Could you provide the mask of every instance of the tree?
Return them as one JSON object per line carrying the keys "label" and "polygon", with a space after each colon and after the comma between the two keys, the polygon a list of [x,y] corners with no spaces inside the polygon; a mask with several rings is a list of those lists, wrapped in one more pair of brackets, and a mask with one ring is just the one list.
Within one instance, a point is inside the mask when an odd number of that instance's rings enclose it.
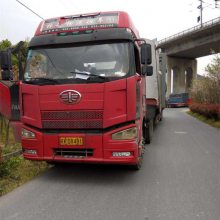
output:
{"label": "tree", "polygon": [[194,101],[195,102],[200,103],[219,104],[220,104],[220,56],[216,54],[216,57],[212,60],[211,64],[207,65],[206,69],[207,73],[207,75],[202,79],[198,80],[194,80],[191,89],[191,96]]}
{"label": "tree", "polygon": [[206,68],[207,74],[204,78],[194,80],[192,84],[191,91],[192,104],[190,106],[190,110],[197,113],[201,114],[209,118],[220,119],[220,56],[216,55],[216,56],[212,61]]}
{"label": "tree", "polygon": [[208,77],[214,82],[215,82],[217,87],[219,88],[218,91],[219,93],[220,89],[220,56],[216,56],[216,58],[215,56],[211,64],[207,65],[206,69],[205,69],[208,73]]}
{"label": "tree", "polygon": [[[28,49],[28,45],[29,41],[30,40],[26,39],[20,49],[21,57],[22,64],[24,65],[27,55]],[[17,80],[18,78],[18,54],[12,54],[12,60],[13,70],[14,80]],[[12,43],[7,39],[0,41],[0,50],[4,50],[8,48],[12,48],[11,49],[13,53],[13,49],[17,46],[16,45],[12,45]]]}
{"label": "tree", "polygon": [[0,50],[3,50],[12,46],[12,43],[7,39],[0,41]]}

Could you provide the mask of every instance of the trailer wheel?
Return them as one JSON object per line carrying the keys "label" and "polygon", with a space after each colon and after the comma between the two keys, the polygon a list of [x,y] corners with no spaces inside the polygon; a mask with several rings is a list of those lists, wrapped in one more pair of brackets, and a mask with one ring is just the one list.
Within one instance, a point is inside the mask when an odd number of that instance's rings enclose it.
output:
{"label": "trailer wheel", "polygon": [[148,122],[145,132],[145,142],[146,144],[150,144],[152,140],[153,132],[153,125],[154,123],[152,119]]}

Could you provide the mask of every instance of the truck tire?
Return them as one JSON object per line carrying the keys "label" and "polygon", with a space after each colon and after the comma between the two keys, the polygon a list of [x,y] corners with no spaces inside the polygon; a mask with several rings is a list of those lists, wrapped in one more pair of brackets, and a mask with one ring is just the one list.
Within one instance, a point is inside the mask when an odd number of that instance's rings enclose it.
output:
{"label": "truck tire", "polygon": [[145,135],[145,142],[146,144],[150,144],[152,140],[153,132],[153,125],[154,123],[152,118],[148,123],[146,128]]}

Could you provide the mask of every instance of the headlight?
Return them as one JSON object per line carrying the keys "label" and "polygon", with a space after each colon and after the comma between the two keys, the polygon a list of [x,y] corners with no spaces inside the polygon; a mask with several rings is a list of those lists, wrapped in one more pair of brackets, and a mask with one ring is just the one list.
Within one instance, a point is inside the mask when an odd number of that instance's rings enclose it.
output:
{"label": "headlight", "polygon": [[135,127],[133,127],[128,129],[112,134],[112,140],[128,140],[137,138],[137,128]]}
{"label": "headlight", "polygon": [[22,138],[29,139],[34,139],[35,137],[35,133],[32,132],[23,128],[22,129],[21,134]]}

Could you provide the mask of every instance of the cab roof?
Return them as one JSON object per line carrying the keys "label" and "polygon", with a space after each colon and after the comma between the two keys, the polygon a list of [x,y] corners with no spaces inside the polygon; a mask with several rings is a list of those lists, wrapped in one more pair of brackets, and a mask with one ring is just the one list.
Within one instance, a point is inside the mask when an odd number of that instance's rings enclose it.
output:
{"label": "cab roof", "polygon": [[106,29],[117,28],[127,28],[131,30],[134,36],[134,38],[139,38],[139,34],[132,21],[128,13],[121,11],[112,11],[108,12],[99,12],[86,14],[70,15],[66,16],[47,19],[41,22],[38,27],[35,33],[35,36],[53,34],[63,33],[70,32],[74,32],[86,30]]}

